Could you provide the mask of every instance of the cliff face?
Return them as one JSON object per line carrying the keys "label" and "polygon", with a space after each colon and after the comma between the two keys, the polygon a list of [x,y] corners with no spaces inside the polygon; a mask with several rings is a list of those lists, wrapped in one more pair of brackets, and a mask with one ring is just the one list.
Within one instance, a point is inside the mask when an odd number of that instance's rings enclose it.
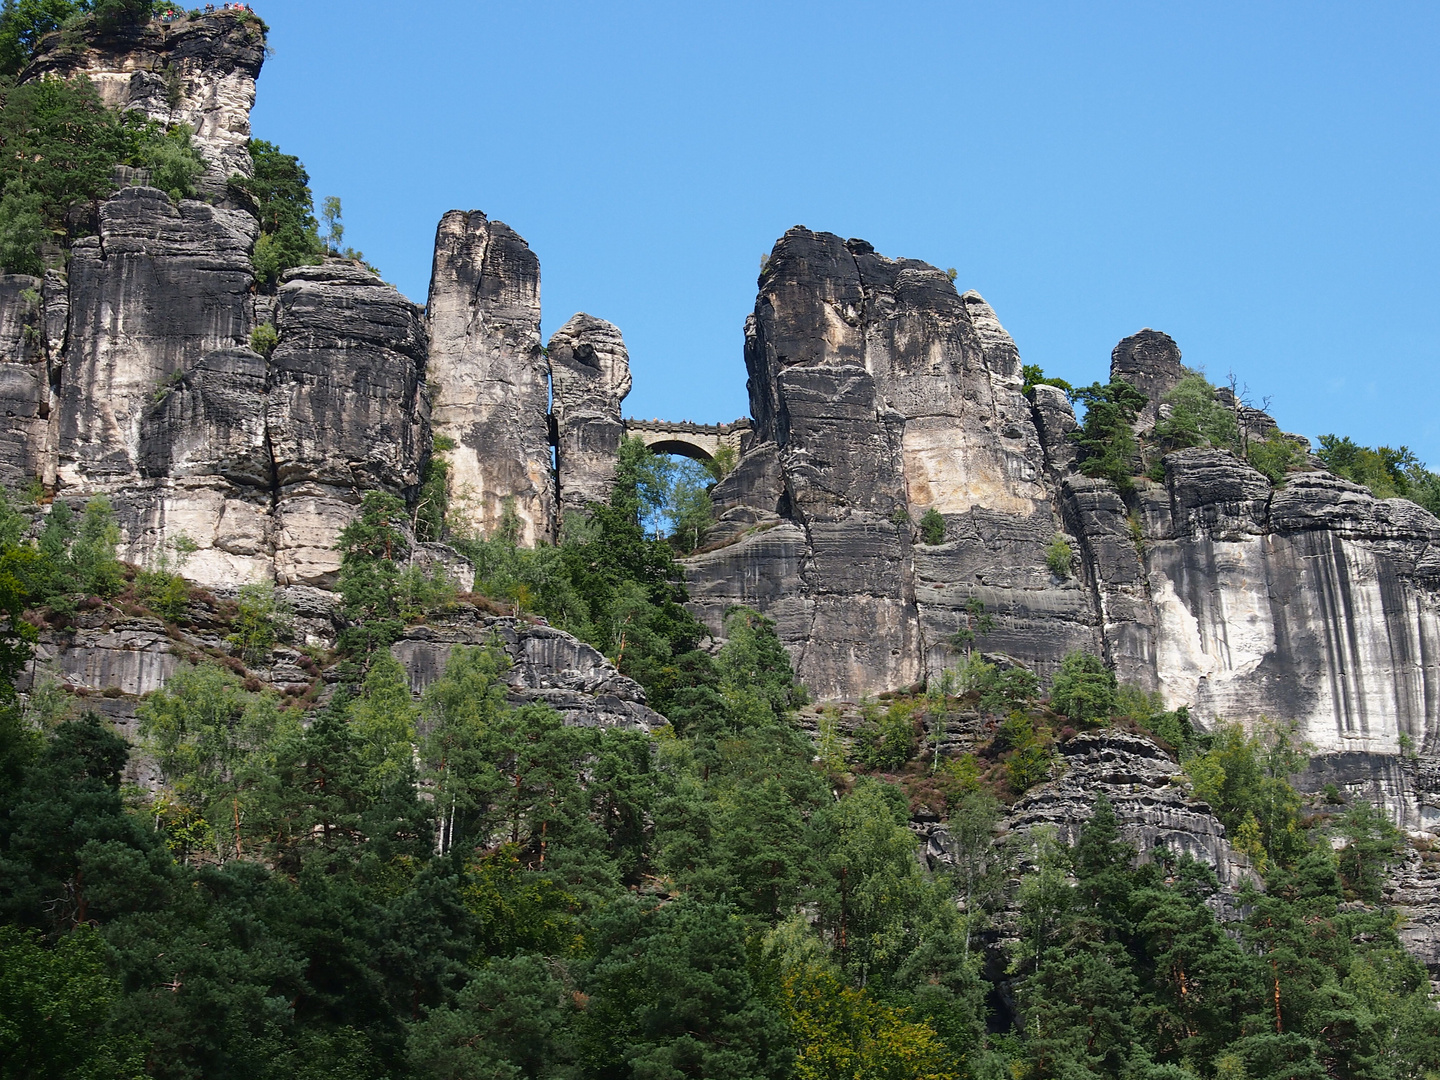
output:
{"label": "cliff face", "polygon": [[[248,581],[328,584],[339,562],[333,544],[366,489],[378,487],[402,493],[415,485],[430,442],[423,385],[427,342],[418,309],[371,274],[339,260],[290,272],[274,297],[258,294],[251,258],[259,227],[250,212],[226,206],[225,179],[249,171],[249,111],[265,48],[258,22],[226,14],[164,26],[156,22],[116,37],[52,35],[21,78],[88,75],[110,105],[141,110],[158,121],[191,123],[197,146],[210,164],[200,198],[173,204],[164,192],[141,186],[123,188],[99,208],[99,235],[74,241],[65,269],[48,271],[43,280],[7,278],[0,285],[0,390],[14,419],[0,440],[0,472],[10,484],[38,478],[60,498],[79,500],[104,493],[113,501],[122,530],[122,558],[151,565],[183,536],[195,547],[185,573],[202,584],[230,586]],[[276,325],[280,344],[266,357],[250,349],[251,331],[265,321]]]}
{"label": "cliff face", "polygon": [[[913,682],[952,657],[943,641],[965,624],[965,604],[978,597],[999,622],[986,647],[1044,667],[1070,648],[1095,646],[1095,621],[1083,589],[1047,572],[1043,552],[1059,527],[1045,479],[1040,435],[1029,403],[1021,393],[1019,354],[992,311],[976,293],[958,296],[943,273],[921,262],[885,259],[863,242],[795,228],[778,242],[762,274],[756,308],[746,327],[746,357],[757,437],[739,467],[714,490],[724,538],[734,542],[688,561],[693,599],[716,634],[726,606],[742,602],[772,613],[795,652],[802,679],[821,697],[856,696]],[[946,521],[944,542],[926,546],[913,525],[931,508]]]}
{"label": "cliff face", "polygon": [[198,186],[206,194],[224,197],[227,179],[236,173],[250,177],[254,168],[246,145],[251,136],[250,112],[255,100],[256,82],[265,58],[265,38],[258,21],[223,12],[209,17],[165,25],[155,22],[109,35],[57,33],[46,39],[20,79],[87,75],[109,107],[137,110],[162,124],[188,124],[194,133],[193,142],[210,167]]}
{"label": "cliff face", "polygon": [[[704,551],[687,562],[695,606],[718,634],[724,607],[745,602],[773,615],[796,656],[802,677],[819,696],[856,698],[928,677],[958,661],[945,637],[968,625],[965,602],[978,597],[996,625],[977,645],[1048,672],[1073,648],[1103,653],[1122,678],[1162,692],[1170,706],[1188,705],[1201,720],[1269,718],[1294,721],[1317,750],[1397,754],[1402,735],[1428,750],[1436,749],[1440,674],[1440,521],[1408,501],[1374,499],[1367,491],[1322,472],[1294,474],[1279,488],[1227,451],[1188,450],[1166,456],[1164,484],[1139,479],[1133,495],[1075,471],[1074,413],[1062,391],[1044,385],[1022,396],[1018,353],[987,305],[974,293],[959,295],[932,266],[878,256],[866,243],[795,228],[778,242],[761,278],[755,313],[747,323],[746,356],[758,436],[738,468],[713,491],[719,521]],[[1119,343],[1110,375],[1133,383],[1150,397],[1137,426],[1153,426],[1164,396],[1185,374],[1174,340],[1148,329]],[[912,524],[931,507],[946,521],[944,543],[927,545]],[[1047,566],[1046,547],[1059,534],[1075,552],[1069,576]],[[1257,431],[1274,421],[1246,412],[1246,426]]]}
{"label": "cliff face", "polygon": [[619,448],[624,435],[620,404],[631,388],[628,354],[617,326],[585,314],[576,314],[552,338],[547,349],[552,390],[559,508],[561,514],[583,512],[587,503],[607,500],[614,481]]}

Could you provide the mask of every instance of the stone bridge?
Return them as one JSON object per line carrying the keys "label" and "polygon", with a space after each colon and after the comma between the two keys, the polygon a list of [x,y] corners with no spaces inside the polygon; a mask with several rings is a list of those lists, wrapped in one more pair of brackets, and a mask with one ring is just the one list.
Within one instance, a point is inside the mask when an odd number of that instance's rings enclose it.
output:
{"label": "stone bridge", "polygon": [[680,455],[703,461],[712,460],[720,447],[730,447],[739,455],[746,449],[753,434],[753,422],[747,416],[728,424],[698,424],[687,421],[641,420],[630,418],[624,421],[626,437],[640,437],[654,452]]}

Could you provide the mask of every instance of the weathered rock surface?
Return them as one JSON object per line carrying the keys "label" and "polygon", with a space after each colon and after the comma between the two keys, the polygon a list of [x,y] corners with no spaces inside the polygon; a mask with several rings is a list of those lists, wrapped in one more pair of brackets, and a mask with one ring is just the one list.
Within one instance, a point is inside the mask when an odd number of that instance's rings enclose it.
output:
{"label": "weathered rock surface", "polygon": [[478,212],[451,211],[442,217],[437,232],[427,314],[430,339],[429,378],[433,391],[432,420],[435,432],[457,443],[449,453],[451,503],[472,529],[487,535],[498,526],[510,499],[521,522],[521,542],[529,544],[554,536],[555,504],[549,431],[549,372],[540,337],[539,262],[524,240],[506,225]]}
{"label": "weathered rock surface", "polygon": [[100,235],[75,242],[68,267],[69,289],[68,327],[60,406],[58,458],[60,483],[79,488],[133,481],[140,473],[140,443],[151,407],[206,354],[245,345],[250,329],[251,252],[258,230],[254,218],[245,212],[219,209],[194,200],[173,206],[168,196],[154,188],[128,187],[100,206]]}
{"label": "weathered rock surface", "polygon": [[1154,427],[1164,397],[1190,372],[1182,365],[1180,348],[1169,335],[1147,328],[1122,340],[1112,352],[1110,374],[1112,380],[1124,380],[1145,394],[1148,401],[1137,417],[1136,430],[1146,430]]}
{"label": "weathered rock surface", "polygon": [[631,386],[628,354],[620,331],[612,324],[582,313],[572,317],[551,339],[548,348],[556,447],[556,468],[560,514],[583,513],[588,502],[605,502],[614,483],[618,450],[625,433],[621,405]]}
{"label": "weathered rock surface", "polygon": [[0,275],[0,413],[4,413],[0,430],[0,483],[16,487],[42,474],[50,407],[50,391],[40,296],[41,279],[25,275]]}
{"label": "weathered rock surface", "polygon": [[[886,260],[867,243],[797,228],[778,241],[762,276],[760,296],[746,330],[746,355],[757,434],[738,469],[713,491],[719,524],[687,567],[695,605],[715,633],[728,603],[758,604],[777,619],[807,684],[820,696],[849,697],[914,682],[931,666],[955,661],[944,640],[963,625],[965,604],[979,595],[998,620],[990,647],[1044,665],[1056,654],[1044,627],[1071,624],[1061,635],[1074,644],[1094,641],[1093,621],[1077,586],[1054,580],[1044,565],[1044,549],[1059,527],[1044,480],[1045,458],[1030,405],[1023,395],[1018,352],[987,304],[975,293],[958,294],[942,272],[916,260]],[[947,542],[929,550],[914,542],[913,523],[929,508],[944,516]]]}
{"label": "weathered rock surface", "polygon": [[266,41],[258,21],[221,13],[199,19],[185,19],[165,26],[157,22],[107,35],[86,31],[78,43],[63,32],[46,37],[32,63],[21,73],[21,81],[53,76],[87,75],[107,105],[121,109],[136,109],[163,125],[186,124],[193,130],[193,143],[210,166],[199,185],[204,193],[223,197],[230,175],[252,176],[253,166],[247,146],[251,135],[250,112],[255,100],[255,84],[265,57]]}
{"label": "weathered rock surface", "polygon": [[1225,452],[1187,449],[1166,458],[1166,501],[1147,509],[1146,564],[1157,627],[1156,677],[1168,700],[1190,704],[1199,717],[1246,719],[1260,715],[1300,721],[1305,738],[1321,752],[1361,751],[1397,754],[1402,736],[1431,753],[1436,750],[1440,670],[1440,522],[1411,502],[1376,499],[1363,489],[1323,473],[1301,473],[1273,492],[1263,477]]}
{"label": "weathered rock surface", "polygon": [[646,706],[644,690],[634,680],[622,675],[593,647],[556,628],[507,617],[495,617],[468,610],[460,614],[433,619],[428,625],[411,628],[391,649],[409,673],[412,690],[418,694],[442,676],[451,651],[455,646],[499,645],[513,664],[505,676],[512,705],[538,701],[552,707],[571,725],[657,730],[668,722]]}
{"label": "weathered rock surface", "polygon": [[371,489],[405,490],[418,484],[421,463],[429,448],[429,414],[424,395],[426,340],[419,309],[368,271],[332,259],[320,267],[299,267],[285,274],[274,313],[281,340],[270,358],[265,426],[273,460],[275,483],[276,577],[283,583],[326,584],[340,565],[334,539],[354,514],[358,494]]}
{"label": "weathered rock surface", "polygon": [[1146,737],[1113,730],[1080,733],[1058,745],[1062,760],[1060,777],[1028,791],[1010,810],[1005,819],[1009,845],[1023,844],[1032,830],[1041,826],[1052,828],[1061,842],[1073,844],[1092,812],[1096,796],[1102,791],[1113,805],[1124,840],[1135,845],[1143,860],[1160,847],[1211,865],[1223,887],[1232,894],[1246,881],[1259,881],[1247,857],[1231,848],[1223,826],[1207,804],[1188,795],[1180,768],[1166,751]]}

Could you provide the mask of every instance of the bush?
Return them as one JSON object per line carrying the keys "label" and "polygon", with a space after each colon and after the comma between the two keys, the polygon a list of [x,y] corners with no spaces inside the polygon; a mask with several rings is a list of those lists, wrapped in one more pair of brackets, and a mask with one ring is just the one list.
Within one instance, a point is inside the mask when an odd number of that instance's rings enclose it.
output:
{"label": "bush", "polygon": [[1266,476],[1272,484],[1280,484],[1290,468],[1304,463],[1304,456],[1293,443],[1278,432],[1271,432],[1264,442],[1252,442],[1247,453],[1247,458],[1252,467]]}
{"label": "bush", "polygon": [[250,345],[253,351],[267,357],[273,352],[279,341],[279,334],[273,324],[263,323],[255,327],[250,333]]}
{"label": "bush", "polygon": [[144,24],[150,20],[154,12],[154,0],[94,0],[91,9],[98,27],[107,32],[112,32]]}
{"label": "bush", "polygon": [[1074,387],[1068,381],[1058,378],[1050,378],[1045,376],[1041,367],[1034,364],[1026,364],[1022,366],[1023,392],[1028,395],[1036,385],[1050,385],[1061,389],[1069,396],[1074,394]]}
{"label": "bush", "polygon": [[1170,408],[1169,416],[1158,421],[1155,427],[1155,437],[1169,450],[1206,445],[1238,452],[1240,445],[1239,430],[1234,411],[1215,399],[1216,389],[1200,374],[1192,373],[1183,379],[1165,396],[1164,401]]}
{"label": "bush", "polygon": [[919,525],[923,543],[933,546],[945,543],[946,524],[942,515],[932,506],[925,511],[920,520]]}
{"label": "bush", "polygon": [[136,577],[136,594],[143,603],[168,622],[179,622],[185,617],[189,602],[189,587],[183,576],[169,571],[163,566],[157,569],[142,571]]}
{"label": "bush", "polygon": [[165,191],[175,203],[195,195],[195,184],[206,170],[206,163],[192,145],[193,130],[187,125],[180,124],[161,136],[148,138],[140,156],[142,164],[151,171],[151,185]]}
{"label": "bush", "polygon": [[1073,551],[1070,545],[1063,535],[1057,533],[1046,549],[1046,566],[1055,576],[1067,581],[1071,576],[1071,570],[1073,558]]}
{"label": "bush", "polygon": [[234,631],[225,640],[240,651],[246,665],[258,665],[266,662],[278,638],[289,633],[288,612],[276,599],[273,589],[269,585],[251,584],[240,589],[237,614],[232,626]]}
{"label": "bush", "polygon": [[1317,455],[1330,471],[1343,478],[1368,487],[1377,498],[1401,497],[1409,499],[1440,516],[1440,475],[1430,471],[1407,447],[1392,448],[1384,446],[1372,448],[1360,446],[1348,438],[1324,435]]}

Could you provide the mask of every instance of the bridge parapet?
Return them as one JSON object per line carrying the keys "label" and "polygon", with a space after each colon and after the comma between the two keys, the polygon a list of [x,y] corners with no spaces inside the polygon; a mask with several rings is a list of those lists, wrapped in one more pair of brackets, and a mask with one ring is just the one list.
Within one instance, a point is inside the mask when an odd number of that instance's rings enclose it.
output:
{"label": "bridge parapet", "polygon": [[624,421],[626,437],[639,437],[655,452],[677,454],[700,460],[712,460],[721,446],[728,447],[740,455],[747,449],[754,432],[753,422],[746,416],[727,424],[700,424],[688,421],[646,420],[628,418]]}

